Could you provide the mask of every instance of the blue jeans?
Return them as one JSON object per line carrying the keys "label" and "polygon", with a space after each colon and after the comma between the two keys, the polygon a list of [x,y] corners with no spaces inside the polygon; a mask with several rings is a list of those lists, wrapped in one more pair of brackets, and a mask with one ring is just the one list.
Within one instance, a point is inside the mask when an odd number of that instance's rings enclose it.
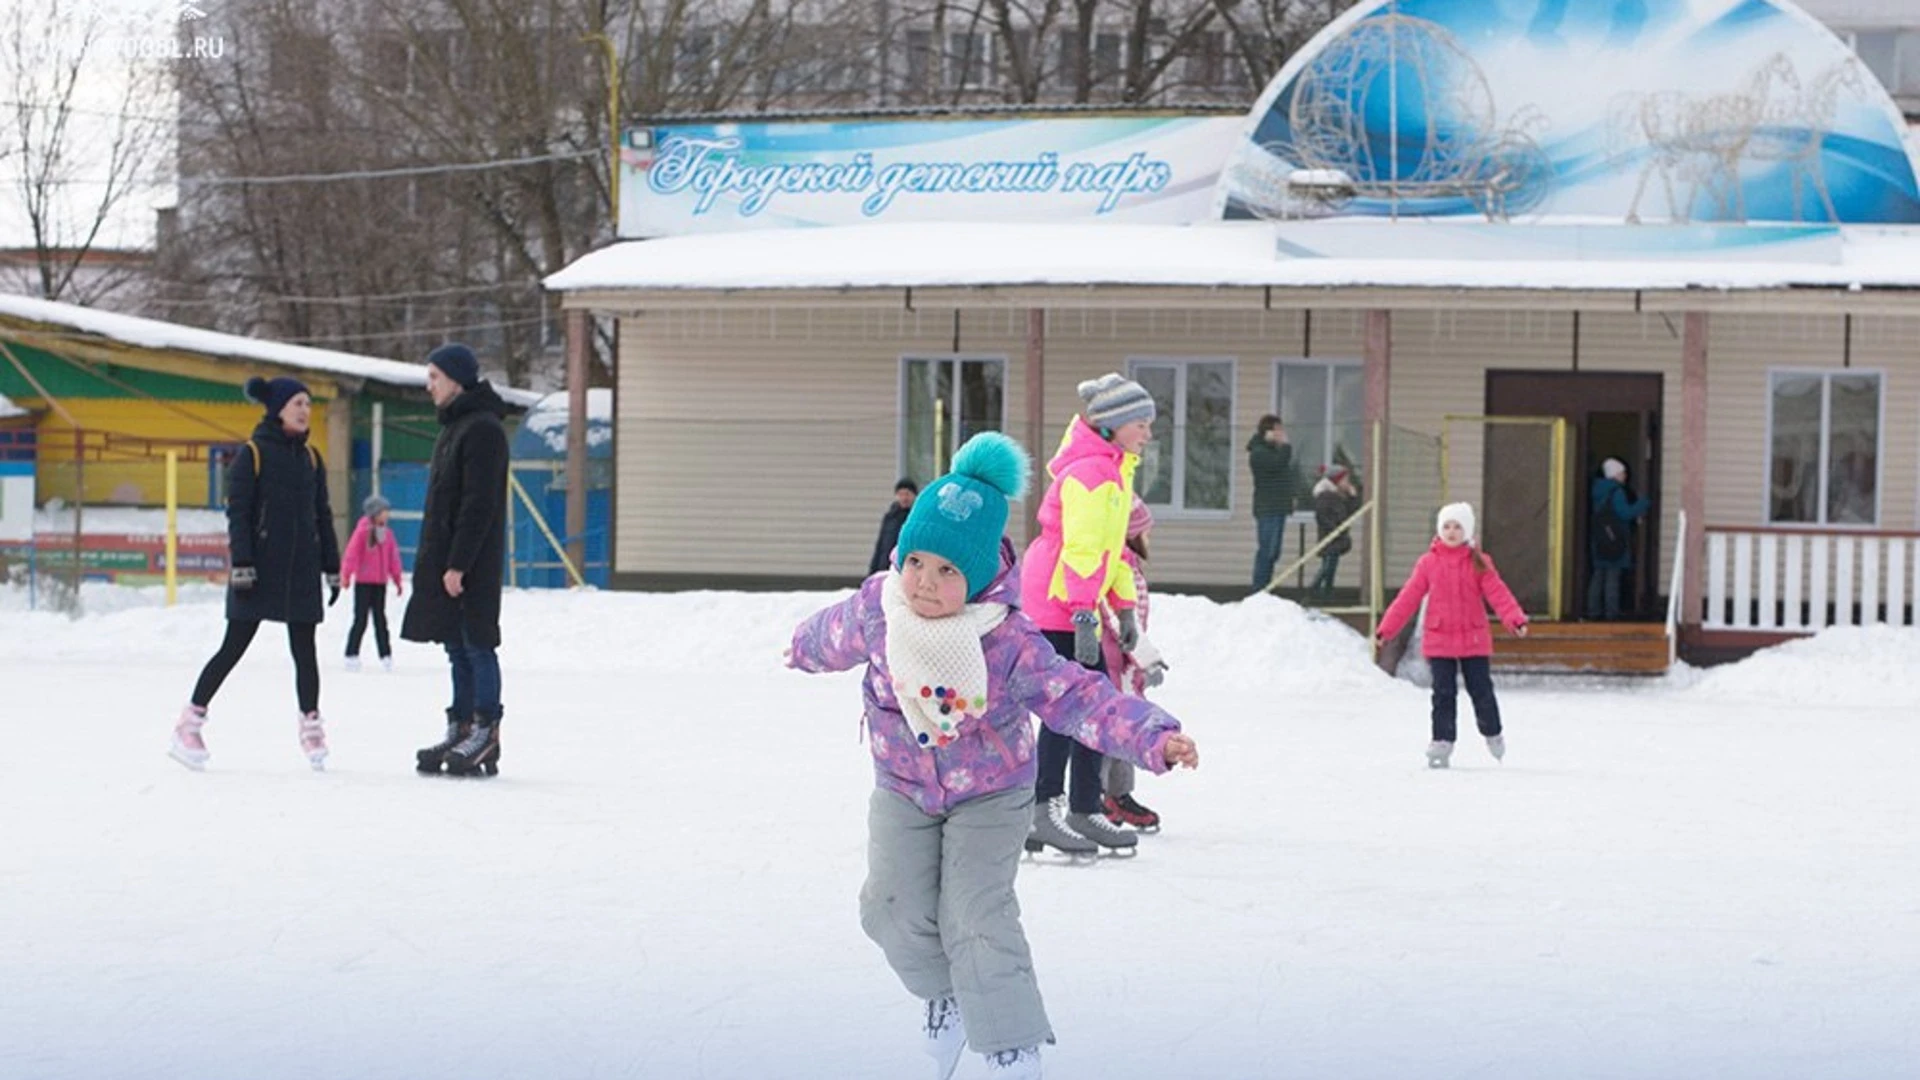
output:
{"label": "blue jeans", "polygon": [[462,642],[446,642],[445,648],[451,664],[453,692],[451,710],[454,717],[476,716],[489,722],[497,722],[504,712],[501,702],[501,674],[496,651],[493,647],[472,645],[462,630]]}
{"label": "blue jeans", "polygon": [[1622,580],[1625,570],[1619,567],[1595,567],[1590,573],[1586,602],[1586,616],[1590,619],[1616,620],[1620,618]]}
{"label": "blue jeans", "polygon": [[1275,565],[1280,558],[1287,514],[1256,516],[1257,538],[1258,545],[1253,568],[1253,587],[1256,591],[1264,589],[1270,584]]}

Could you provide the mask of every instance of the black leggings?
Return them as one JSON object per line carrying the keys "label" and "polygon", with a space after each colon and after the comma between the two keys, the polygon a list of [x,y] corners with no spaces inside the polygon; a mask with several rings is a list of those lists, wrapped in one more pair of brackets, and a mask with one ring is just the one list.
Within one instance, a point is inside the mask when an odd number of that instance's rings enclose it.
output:
{"label": "black leggings", "polygon": [[[205,710],[231,671],[245,653],[259,628],[259,621],[229,620],[225,637],[219,649],[203,669],[192,695],[191,703]],[[315,637],[316,623],[287,623],[290,650],[296,666],[296,690],[301,714],[317,712],[320,686]]]}
{"label": "black leggings", "polygon": [[345,655],[350,658],[358,656],[368,621],[371,615],[378,655],[384,659],[392,654],[385,611],[386,582],[374,584],[356,584],[353,588],[354,616],[346,644]]}
{"label": "black leggings", "polygon": [[[1066,792],[1070,813],[1098,814],[1102,807],[1102,786],[1103,756],[1100,752],[1049,728],[1044,723],[1039,726],[1037,748],[1036,802],[1043,803]],[[1045,637],[1060,655],[1074,660],[1074,631],[1042,631]],[[1092,670],[1104,673],[1106,668],[1104,654]],[[1071,766],[1071,787],[1067,784],[1069,762]]]}

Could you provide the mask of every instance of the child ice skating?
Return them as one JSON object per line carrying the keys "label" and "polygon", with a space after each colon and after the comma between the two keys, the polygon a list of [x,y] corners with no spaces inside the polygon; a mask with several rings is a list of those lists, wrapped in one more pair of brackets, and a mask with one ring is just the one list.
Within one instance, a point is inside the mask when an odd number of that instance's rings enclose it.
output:
{"label": "child ice skating", "polygon": [[[1036,515],[1041,530],[1028,547],[1020,566],[1022,608],[1060,653],[1095,671],[1106,668],[1100,645],[1099,610],[1103,604],[1114,610],[1122,649],[1131,648],[1138,633],[1132,572],[1122,556],[1133,497],[1133,480],[1143,448],[1150,442],[1158,407],[1145,387],[1114,372],[1078,385],[1083,408],[1070,423],[1048,468],[1052,480]],[[1101,759],[1097,749],[1047,729],[1040,732],[1035,809],[1028,848],[1038,851],[1050,847],[1071,857],[1096,854],[1101,847],[1130,854],[1139,841],[1133,833],[1113,826],[1104,816]]]}
{"label": "child ice skating", "polygon": [[[1126,639],[1117,616],[1109,604],[1101,607],[1103,634],[1101,644],[1107,672],[1122,692],[1143,698],[1147,689],[1160,685],[1169,666],[1148,637],[1150,606],[1148,583],[1142,563],[1148,552],[1148,537],[1153,521],[1151,511],[1136,494],[1127,528],[1126,547],[1121,555],[1134,576],[1137,634],[1130,649],[1122,649],[1121,642]],[[1143,832],[1159,832],[1160,815],[1134,798],[1135,770],[1128,761],[1110,757],[1104,759],[1104,812],[1112,825],[1129,825]]]}
{"label": "child ice skating", "polygon": [[370,618],[373,626],[377,651],[382,665],[390,670],[392,666],[392,651],[385,611],[386,591],[389,585],[395,587],[398,595],[404,595],[404,580],[398,544],[389,525],[390,503],[380,495],[371,495],[363,502],[363,513],[343,553],[341,575],[344,588],[351,591],[354,607],[353,620],[345,647],[347,670],[358,671],[360,647]]}
{"label": "child ice skating", "polygon": [[1456,738],[1457,679],[1464,678],[1478,728],[1495,760],[1505,757],[1504,734],[1490,674],[1492,639],[1486,608],[1490,602],[1509,631],[1520,637],[1527,633],[1527,618],[1488,556],[1476,544],[1474,511],[1468,503],[1453,503],[1442,508],[1437,517],[1437,538],[1415,564],[1407,581],[1385,613],[1376,635],[1380,643],[1395,638],[1424,598],[1428,601],[1422,625],[1422,652],[1432,671],[1432,740],[1427,750],[1429,768],[1448,768]]}
{"label": "child ice skating", "polygon": [[320,685],[314,632],[324,615],[321,589],[323,577],[330,590],[329,604],[338,599],[340,560],[330,507],[325,461],[308,443],[312,399],[305,385],[291,378],[254,378],[245,383],[246,397],[261,404],[267,413],[228,467],[228,523],[231,569],[226,605],[227,630],[222,644],[203,670],[174,728],[168,754],[189,769],[202,770],[210,758],[202,730],[212,698],[250,645],[262,621],[285,622],[295,664],[299,744],[314,771],[322,770],[328,749],[318,708]]}
{"label": "child ice skating", "polygon": [[1050,728],[1156,772],[1198,764],[1197,749],[1173,717],[1146,701],[1121,695],[1102,675],[1062,657],[1019,610],[1013,546],[1003,536],[1009,500],[1023,494],[1030,466],[1024,450],[1002,434],[974,436],[955,456],[951,473],[928,484],[899,533],[896,566],[868,578],[854,596],[812,615],[796,629],[788,652],[789,666],[812,673],[864,667],[864,715],[878,784],[869,801],[869,873],[860,895],[861,924],[908,990],[924,1002],[923,1042],[938,1080],[950,1078],[966,1045],[985,1056],[989,1074],[1007,1080],[1040,1077],[1040,1045],[1053,1041],[1012,888],[1032,813],[1035,758],[1032,711]]}

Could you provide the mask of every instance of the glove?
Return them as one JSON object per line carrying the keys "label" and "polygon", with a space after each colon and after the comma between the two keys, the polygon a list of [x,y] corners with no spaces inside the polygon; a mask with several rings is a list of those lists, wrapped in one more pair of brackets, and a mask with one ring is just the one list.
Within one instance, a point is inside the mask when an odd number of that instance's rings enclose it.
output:
{"label": "glove", "polygon": [[1117,611],[1118,628],[1117,643],[1123,652],[1131,653],[1138,643],[1140,635],[1135,610],[1130,607]]}
{"label": "glove", "polygon": [[257,582],[257,571],[252,565],[235,565],[230,570],[230,584],[233,589],[241,591],[250,590]]}
{"label": "glove", "polygon": [[326,575],[326,583],[329,589],[328,607],[333,606],[338,600],[341,593],[341,576],[337,573]]}
{"label": "glove", "polygon": [[1097,615],[1091,610],[1080,610],[1071,614],[1074,627],[1074,656],[1079,663],[1090,668],[1100,664],[1101,654],[1097,633]]}
{"label": "glove", "polygon": [[1156,688],[1163,684],[1166,675],[1167,665],[1163,663],[1156,663],[1145,669],[1143,676],[1145,687],[1150,688]]}

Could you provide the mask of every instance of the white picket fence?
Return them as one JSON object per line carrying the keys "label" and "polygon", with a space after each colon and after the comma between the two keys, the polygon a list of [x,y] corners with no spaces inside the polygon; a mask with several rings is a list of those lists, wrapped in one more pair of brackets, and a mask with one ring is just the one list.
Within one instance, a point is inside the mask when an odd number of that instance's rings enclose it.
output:
{"label": "white picket fence", "polygon": [[1920,583],[1920,533],[1707,527],[1706,589],[1703,625],[1707,629],[1744,631],[1813,632],[1831,625],[1889,624],[1914,625]]}

